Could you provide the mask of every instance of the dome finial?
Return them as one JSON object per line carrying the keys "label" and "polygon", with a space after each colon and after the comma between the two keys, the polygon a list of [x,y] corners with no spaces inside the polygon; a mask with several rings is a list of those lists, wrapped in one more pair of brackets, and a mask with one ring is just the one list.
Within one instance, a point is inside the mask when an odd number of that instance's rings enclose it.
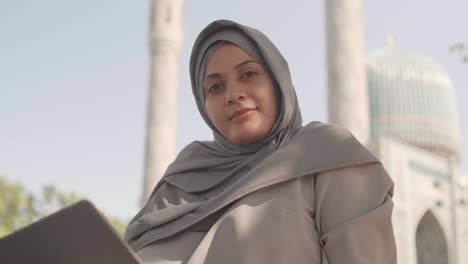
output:
{"label": "dome finial", "polygon": [[392,47],[394,46],[395,38],[394,40],[394,35],[389,31],[386,32],[385,41],[385,45],[388,47]]}

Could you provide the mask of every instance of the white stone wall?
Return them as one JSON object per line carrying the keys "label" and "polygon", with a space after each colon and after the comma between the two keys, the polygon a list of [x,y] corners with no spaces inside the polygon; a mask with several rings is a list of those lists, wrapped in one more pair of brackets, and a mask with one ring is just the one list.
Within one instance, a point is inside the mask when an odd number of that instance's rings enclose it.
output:
{"label": "white stone wall", "polygon": [[[398,259],[398,263],[413,264],[417,264],[416,239],[416,231],[423,215],[429,210],[431,211],[439,223],[446,238],[450,263],[456,263],[452,254],[455,244],[453,229],[453,220],[449,171],[449,166],[446,160],[435,155],[404,143],[387,138],[382,138],[374,144],[377,154],[394,181],[395,185],[393,223],[397,241]],[[458,218],[464,222],[468,222],[468,216],[461,216],[461,213]],[[467,258],[461,256],[459,251],[459,263],[465,263],[460,261]],[[460,231],[457,234],[461,235]]]}
{"label": "white stone wall", "polygon": [[457,222],[457,233],[458,259],[460,264],[468,264],[468,172],[461,169],[462,168],[457,168],[455,172],[457,180],[456,185],[456,194]]}

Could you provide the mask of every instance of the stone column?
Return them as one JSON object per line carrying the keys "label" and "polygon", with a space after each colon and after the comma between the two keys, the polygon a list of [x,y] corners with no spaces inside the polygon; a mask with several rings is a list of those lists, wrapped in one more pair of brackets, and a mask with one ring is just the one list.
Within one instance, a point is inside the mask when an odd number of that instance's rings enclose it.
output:
{"label": "stone column", "polygon": [[329,122],[342,125],[350,130],[363,144],[367,144],[369,139],[369,107],[366,75],[365,70],[365,62],[363,29],[362,16],[362,0],[326,0],[326,19],[328,82],[328,100]]}
{"label": "stone column", "polygon": [[154,187],[160,179],[168,166],[174,159],[176,137],[176,117],[179,61],[179,57],[181,46],[183,39],[183,18],[184,0],[151,0],[151,11],[149,39],[151,59],[150,83],[149,88],[146,137],[146,147],[143,189],[141,200],[141,204],[145,203]]}

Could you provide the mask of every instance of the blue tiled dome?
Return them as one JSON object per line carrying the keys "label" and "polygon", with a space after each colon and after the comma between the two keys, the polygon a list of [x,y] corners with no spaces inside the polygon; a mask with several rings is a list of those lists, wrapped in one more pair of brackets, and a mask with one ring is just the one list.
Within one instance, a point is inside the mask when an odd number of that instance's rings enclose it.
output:
{"label": "blue tiled dome", "polygon": [[455,96],[451,80],[444,70],[430,58],[392,47],[386,47],[373,51],[367,58],[367,74],[370,104],[371,130],[371,135],[373,139],[383,136],[393,137],[425,149],[444,155],[454,155],[459,157],[460,133]]}

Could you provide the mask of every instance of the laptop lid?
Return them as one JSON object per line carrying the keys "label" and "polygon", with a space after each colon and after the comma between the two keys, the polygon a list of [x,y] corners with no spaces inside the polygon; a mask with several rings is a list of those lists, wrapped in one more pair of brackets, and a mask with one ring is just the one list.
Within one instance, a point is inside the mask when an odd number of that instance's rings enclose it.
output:
{"label": "laptop lid", "polygon": [[89,201],[84,200],[77,203],[41,219],[36,222],[5,237],[0,240],[0,263],[17,264],[43,263],[52,264],[139,264],[138,258],[133,252],[118,236],[112,228]]}

